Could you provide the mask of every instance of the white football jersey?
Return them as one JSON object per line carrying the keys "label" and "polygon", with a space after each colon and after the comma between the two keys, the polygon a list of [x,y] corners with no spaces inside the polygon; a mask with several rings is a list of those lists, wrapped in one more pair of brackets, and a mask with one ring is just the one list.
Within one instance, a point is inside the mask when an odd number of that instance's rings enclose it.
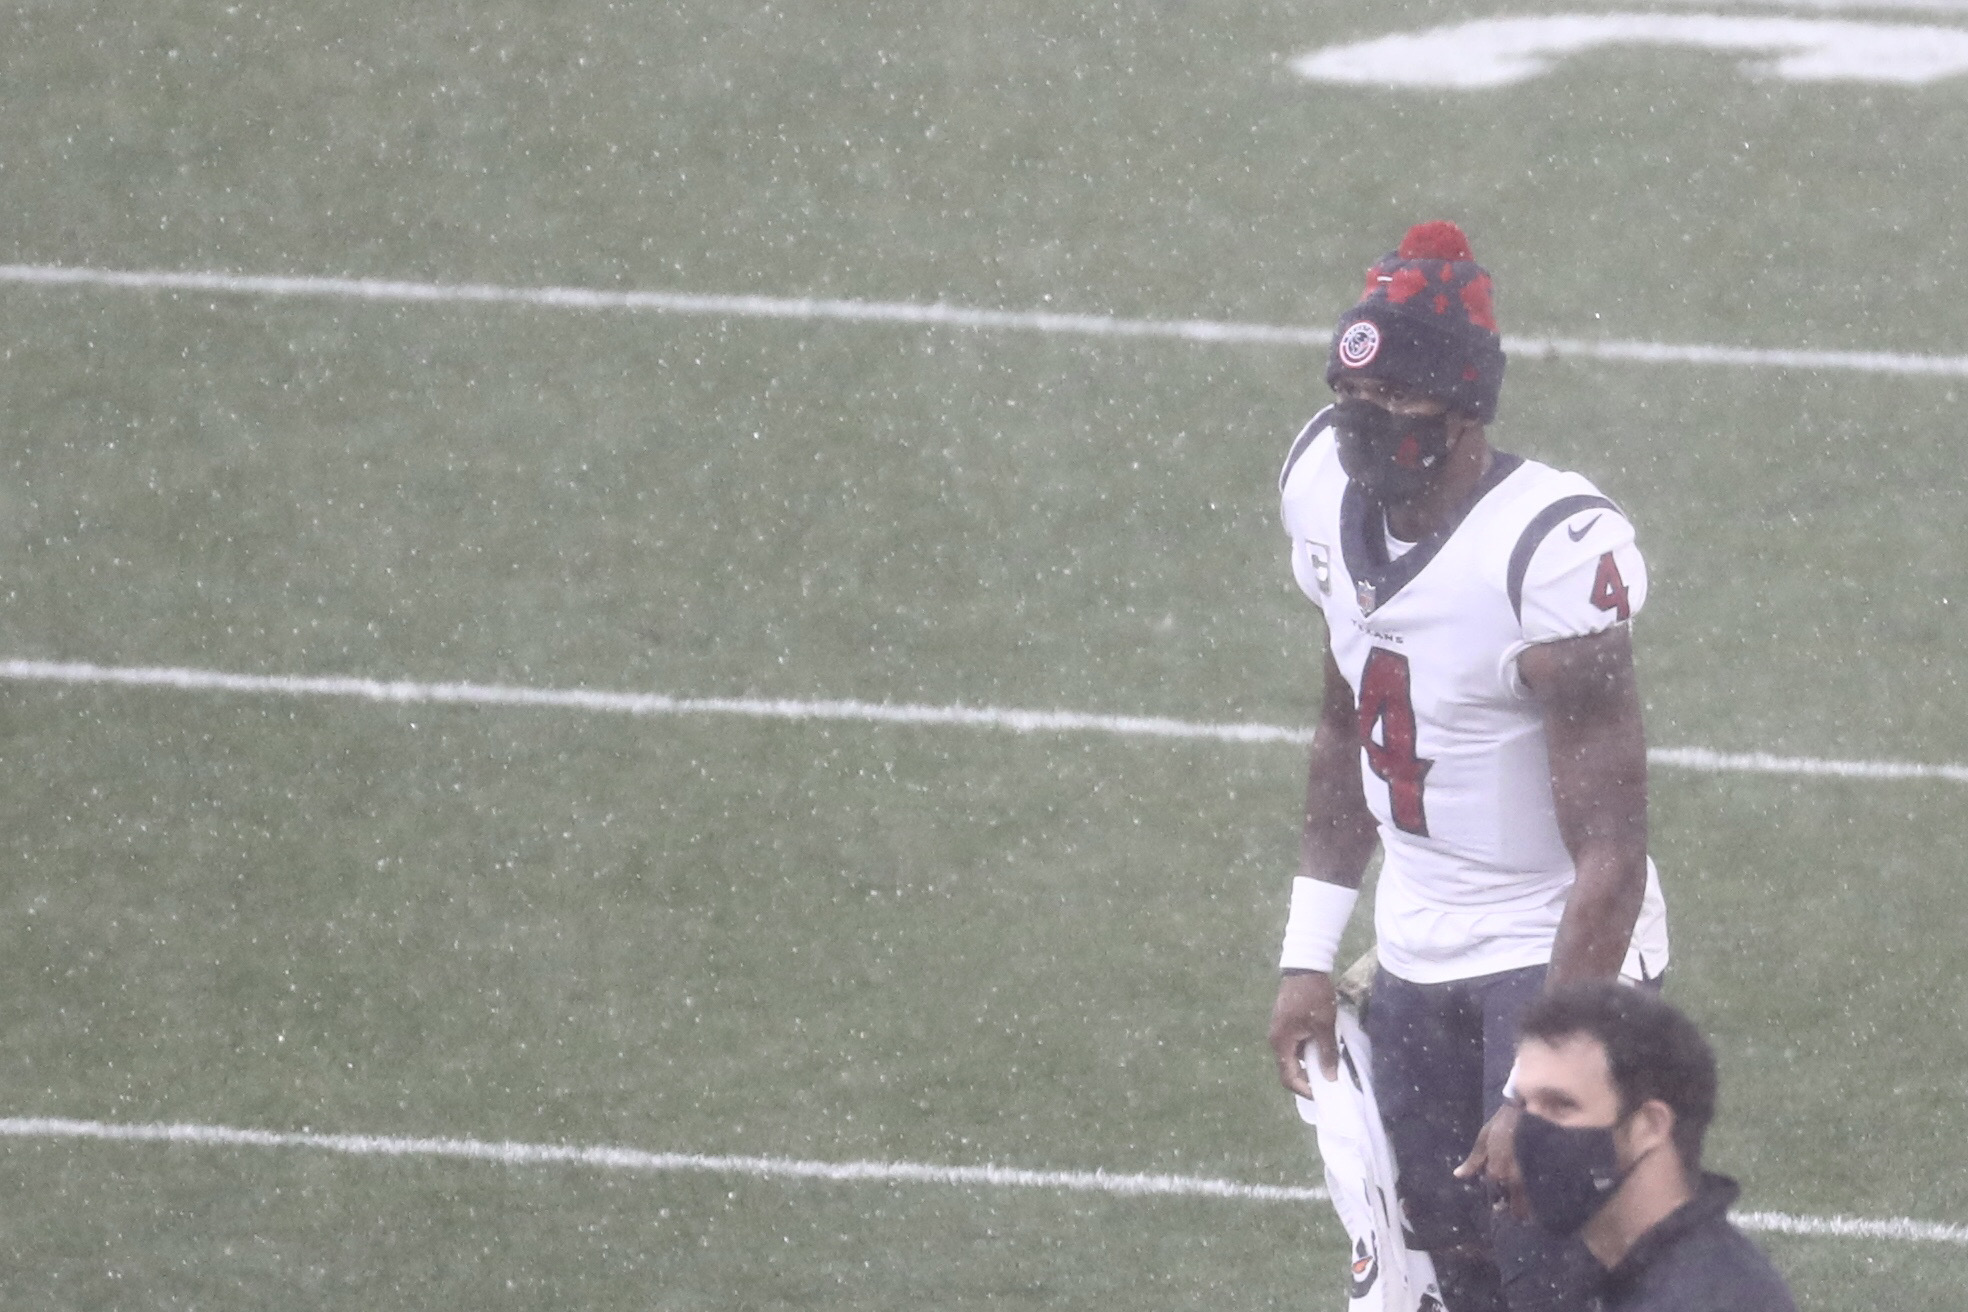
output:
{"label": "white football jersey", "polygon": [[[1598,632],[1637,615],[1646,600],[1647,576],[1630,521],[1584,477],[1499,452],[1463,519],[1446,533],[1403,550],[1389,538],[1381,509],[1352,486],[1340,466],[1328,409],[1313,419],[1295,441],[1279,482],[1294,574],[1299,586],[1324,614],[1333,656],[1355,694],[1362,734],[1361,766],[1366,800],[1377,820],[1384,854],[1375,904],[1375,925],[1382,965],[1401,978],[1425,984],[1547,963],[1576,872],[1557,825],[1542,714],[1519,677],[1516,658],[1531,645]],[[1635,979],[1659,976],[1668,958],[1664,903],[1651,859],[1646,894],[1623,973]]]}

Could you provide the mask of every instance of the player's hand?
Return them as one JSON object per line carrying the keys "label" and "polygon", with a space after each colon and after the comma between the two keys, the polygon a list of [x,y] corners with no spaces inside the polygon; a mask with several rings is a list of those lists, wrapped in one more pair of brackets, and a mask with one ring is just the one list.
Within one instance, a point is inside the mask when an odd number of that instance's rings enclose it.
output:
{"label": "player's hand", "polygon": [[1515,1103],[1505,1102],[1482,1128],[1469,1155],[1454,1171],[1458,1179],[1483,1178],[1499,1188],[1500,1196],[1497,1206],[1500,1210],[1506,1207],[1519,1219],[1529,1219],[1530,1212],[1514,1150],[1514,1136],[1522,1111]]}
{"label": "player's hand", "polygon": [[1338,1078],[1338,1060],[1335,1028],[1337,1001],[1330,973],[1316,972],[1281,977],[1268,1032],[1282,1085],[1307,1100],[1316,1097],[1301,1060],[1308,1044],[1315,1050],[1320,1071],[1328,1082]]}

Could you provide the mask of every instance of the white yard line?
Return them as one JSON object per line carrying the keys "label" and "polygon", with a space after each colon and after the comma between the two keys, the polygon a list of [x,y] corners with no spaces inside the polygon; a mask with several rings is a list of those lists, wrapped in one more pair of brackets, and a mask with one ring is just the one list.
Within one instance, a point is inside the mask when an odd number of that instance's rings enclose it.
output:
{"label": "white yard line", "polygon": [[[0,660],[0,681],[156,688],[185,692],[351,699],[397,705],[456,705],[503,708],[540,708],[638,716],[727,715],[789,721],[817,720],[991,729],[1023,733],[1099,733],[1146,738],[1215,740],[1230,743],[1308,745],[1311,729],[1268,724],[1193,722],[1161,717],[1115,716],[1066,711],[827,700],[679,697],[665,694],[520,687],[459,682],[385,681],[343,676],[256,675],[172,667],[107,667],[88,663]],[[1756,753],[1724,753],[1701,748],[1655,748],[1648,753],[1652,765],[1713,773],[1735,772],[1882,780],[1930,779],[1968,784],[1968,765],[1809,758]]]}
{"label": "white yard line", "polygon": [[515,1167],[567,1165],[646,1173],[695,1172],[835,1182],[901,1182],[965,1186],[1018,1187],[1139,1197],[1161,1195],[1269,1202],[1325,1200],[1327,1191],[1319,1188],[1252,1185],[1217,1179],[1094,1171],[1046,1171],[996,1166],[950,1166],[902,1162],[828,1162],[767,1157],[654,1152],[615,1146],[588,1146],[452,1139],[266,1131],[200,1124],[121,1124],[58,1118],[0,1118],[0,1137],[74,1139],[198,1146],[311,1149],[354,1156],[464,1159]]}
{"label": "white yard line", "polygon": [[[1098,1171],[1053,1171],[995,1166],[963,1166],[871,1161],[829,1162],[771,1157],[654,1152],[616,1146],[590,1146],[462,1139],[268,1131],[213,1125],[170,1123],[129,1124],[47,1117],[0,1118],[0,1137],[160,1144],[210,1148],[306,1149],[360,1157],[455,1159],[513,1167],[567,1166],[640,1173],[707,1173],[843,1183],[884,1182],[1088,1192],[1128,1197],[1174,1196],[1256,1202],[1320,1202],[1328,1197],[1323,1188],[1256,1185],[1211,1178]],[[1864,1238],[1968,1245],[1968,1227],[1906,1218],[1813,1217],[1761,1211],[1736,1214],[1736,1222],[1746,1229],[1807,1236]]]}
{"label": "white yard line", "polygon": [[1841,1216],[1819,1217],[1764,1211],[1736,1212],[1731,1219],[1742,1229],[1803,1236],[1847,1237],[1968,1245],[1968,1226],[1901,1218],[1872,1219]]}
{"label": "white yard line", "polygon": [[1767,753],[1723,753],[1700,748],[1650,748],[1649,764],[1709,772],[1738,772],[1885,780],[1929,779],[1968,783],[1968,765],[1852,760],[1833,760],[1775,755]]}
{"label": "white yard line", "polygon": [[[631,311],[809,321],[879,323],[1104,337],[1165,338],[1212,344],[1290,346],[1326,350],[1330,328],[1198,320],[1155,320],[1035,311],[1004,311],[947,304],[652,291],[430,283],[360,278],[240,275],[211,272],[147,271],[35,265],[0,265],[0,284],[97,288],[146,292],[188,292],[226,296],[319,298],[404,304],[504,304],[579,311]],[[1505,349],[1520,356],[1578,358],[1617,362],[1838,370],[1888,374],[1968,377],[1968,357],[1887,352],[1751,348],[1717,345],[1505,336]]]}

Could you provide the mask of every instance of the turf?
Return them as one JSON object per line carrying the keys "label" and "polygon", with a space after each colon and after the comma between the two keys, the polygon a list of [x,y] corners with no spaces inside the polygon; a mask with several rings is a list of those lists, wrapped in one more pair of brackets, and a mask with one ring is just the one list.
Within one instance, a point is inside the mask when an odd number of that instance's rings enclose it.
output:
{"label": "turf", "polygon": [[[0,1103],[9,1114],[574,1143],[795,1158],[1144,1171],[1295,1185],[1317,1170],[1261,1044],[1303,767],[1295,749],[1062,733],[434,707],[13,683],[0,692],[0,803],[10,876],[0,897]],[[1960,354],[1960,176],[1941,149],[1968,121],[1968,80],[1908,89],[1753,82],[1710,54],[1609,52],[1482,96],[1314,89],[1286,67],[1305,48],[1490,12],[1452,4],[1165,6],[483,4],[19,4],[0,43],[0,261],[849,298],[1324,325],[1407,221],[1447,212],[1470,227],[1513,334]],[[6,657],[769,698],[845,698],[1302,725],[1315,707],[1320,631],[1285,570],[1272,481],[1288,438],[1324,397],[1316,352],[998,331],[0,286],[0,556]],[[313,1152],[5,1141],[0,1290],[10,1306],[1258,1307],[1338,1303],[1340,1233],[1322,1206],[345,1158]],[[1638,521],[1654,589],[1636,636],[1653,743],[1833,758],[1966,760],[1956,378],[1519,359],[1512,360],[1497,444],[1590,472]],[[1958,784],[1689,774],[1655,771],[1653,841],[1675,913],[1673,993],[1717,1035],[1726,1086],[1713,1152],[1758,1209],[1961,1222],[1960,1101]],[[1804,1307],[1952,1307],[1959,1246],[1768,1236]]]}

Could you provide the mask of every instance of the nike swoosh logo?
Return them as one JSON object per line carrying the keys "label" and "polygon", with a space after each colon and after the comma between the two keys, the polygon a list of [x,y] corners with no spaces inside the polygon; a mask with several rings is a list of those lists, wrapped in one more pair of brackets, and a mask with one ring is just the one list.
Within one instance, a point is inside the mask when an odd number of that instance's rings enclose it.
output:
{"label": "nike swoosh logo", "polygon": [[1575,542],[1581,541],[1597,522],[1601,516],[1596,515],[1578,530],[1567,528],[1567,532],[1570,539]]}

